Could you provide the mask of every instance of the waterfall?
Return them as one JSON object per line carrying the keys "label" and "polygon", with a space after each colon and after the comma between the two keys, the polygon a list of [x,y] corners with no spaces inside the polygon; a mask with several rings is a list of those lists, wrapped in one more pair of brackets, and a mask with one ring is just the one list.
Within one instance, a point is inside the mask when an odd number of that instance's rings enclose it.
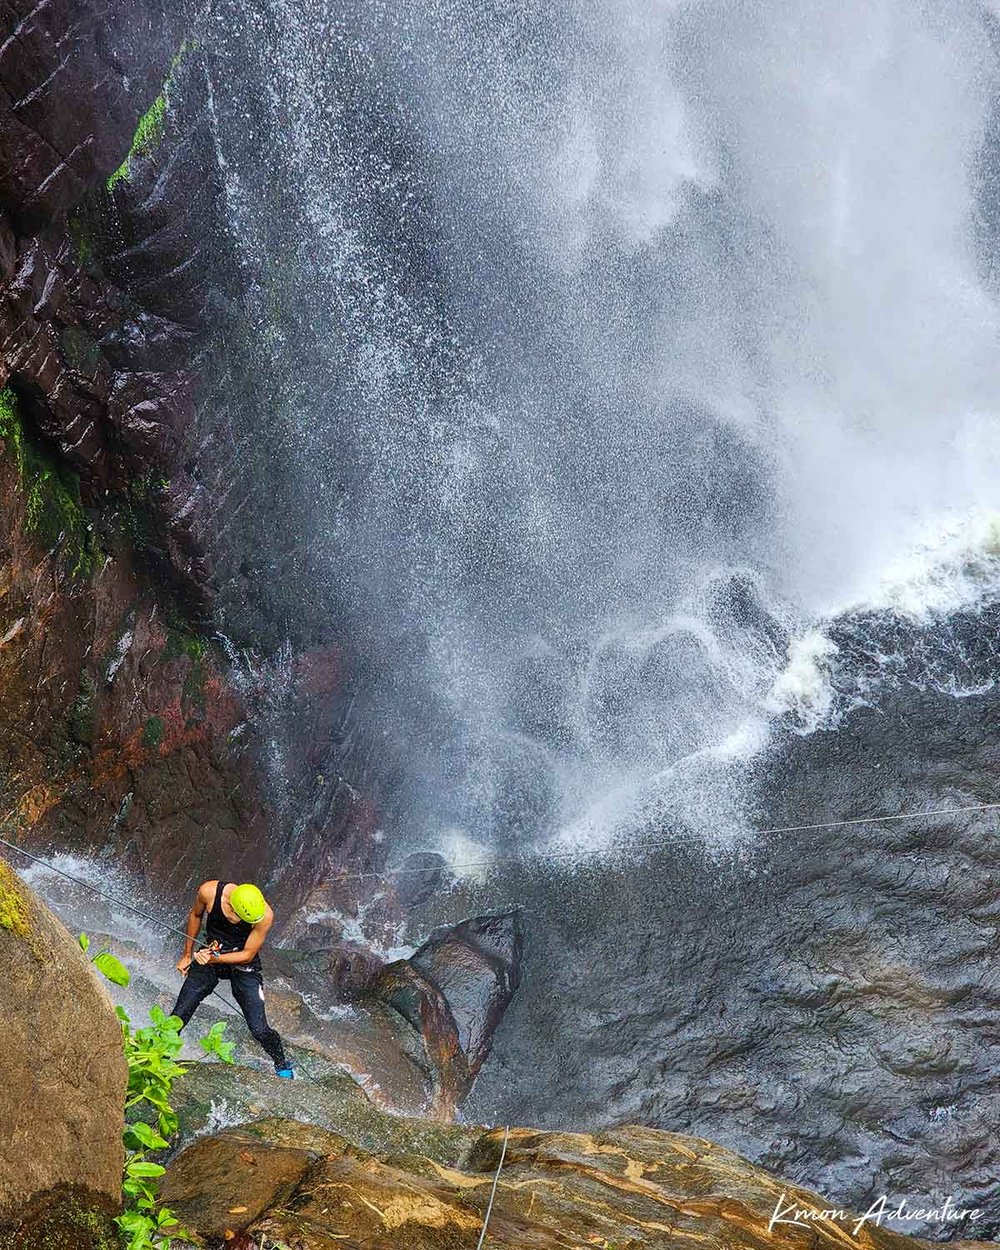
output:
{"label": "waterfall", "polygon": [[[992,12],[971,3],[690,2],[520,3],[479,8],[443,0],[337,6],[326,0],[257,0],[213,10],[204,23],[231,227],[250,292],[246,334],[256,393],[237,422],[246,447],[266,438],[282,479],[260,482],[259,501],[274,525],[273,577],[286,579],[314,633],[335,620],[368,664],[371,716],[405,761],[399,844],[450,852],[568,845],[598,848],[670,826],[725,846],[745,834],[744,773],[780,721],[807,733],[875,695],[877,675],[840,698],[831,680],[837,619],[898,614],[933,630],[953,612],[989,603],[1000,585],[996,472],[1000,458],[1000,365],[994,255],[998,32]],[[927,681],[953,680],[939,662]]]}

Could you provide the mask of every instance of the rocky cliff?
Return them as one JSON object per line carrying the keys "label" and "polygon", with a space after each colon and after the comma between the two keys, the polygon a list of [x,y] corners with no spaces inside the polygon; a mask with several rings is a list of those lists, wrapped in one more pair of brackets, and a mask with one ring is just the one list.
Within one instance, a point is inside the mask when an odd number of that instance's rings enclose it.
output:
{"label": "rocky cliff", "polygon": [[[240,314],[239,286],[219,208],[224,187],[213,143],[209,74],[191,33],[194,9],[176,5],[59,1],[37,5],[13,0],[4,7],[0,70],[0,633],[1,813],[26,844],[107,851],[169,907],[199,878],[228,874],[260,877],[282,901],[286,919],[319,880],[326,882],[328,907],[357,917],[359,890],[343,880],[343,864],[378,868],[378,789],[367,770],[363,734],[351,718],[350,665],[333,632],[308,634],[296,624],[291,603],[268,609],[270,582],[246,563],[256,542],[243,531],[268,522],[240,493],[242,480],[260,485],[253,454],[234,471],[226,406],[239,400],[223,347]],[[217,635],[220,585],[230,606],[226,627],[238,635],[254,602],[258,651]],[[298,651],[274,649],[291,637]]]}

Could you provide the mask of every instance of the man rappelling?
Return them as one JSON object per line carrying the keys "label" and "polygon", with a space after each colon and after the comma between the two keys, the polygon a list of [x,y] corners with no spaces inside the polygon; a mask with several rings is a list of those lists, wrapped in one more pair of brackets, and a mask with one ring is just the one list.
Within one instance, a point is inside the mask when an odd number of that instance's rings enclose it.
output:
{"label": "man rappelling", "polygon": [[[275,918],[261,891],[254,885],[211,880],[201,883],[187,920],[184,952],[176,967],[185,979],[172,1013],[187,1024],[199,1005],[216,987],[221,979],[229,980],[233,998],[241,1010],[252,1035],[272,1059],[277,1076],[290,1079],[295,1075],[286,1058],[280,1037],[266,1019],[263,977],[259,953]],[[206,914],[206,946],[195,953],[194,949]]]}

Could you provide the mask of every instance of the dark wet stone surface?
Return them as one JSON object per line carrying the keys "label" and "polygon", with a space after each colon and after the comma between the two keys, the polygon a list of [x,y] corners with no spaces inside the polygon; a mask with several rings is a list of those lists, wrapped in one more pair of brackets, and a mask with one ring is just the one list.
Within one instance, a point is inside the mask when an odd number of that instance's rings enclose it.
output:
{"label": "dark wet stone surface", "polygon": [[[965,1235],[996,1236],[1000,1230],[995,1184],[1000,1162],[992,1127],[1000,1111],[998,1072],[1000,819],[994,811],[772,834],[715,861],[697,845],[581,867],[574,873],[522,877],[496,886],[525,905],[527,941],[523,989],[499,1032],[494,1057],[473,1095],[469,1114],[501,1118],[515,1113],[542,1125],[640,1122],[699,1134],[739,1150],[771,1170],[862,1210],[879,1195],[951,1195],[988,1213]],[[756,826],[764,828],[999,801],[997,696],[961,699],[905,689],[885,696],[878,710],[860,709],[835,731],[780,738],[758,772]]]}

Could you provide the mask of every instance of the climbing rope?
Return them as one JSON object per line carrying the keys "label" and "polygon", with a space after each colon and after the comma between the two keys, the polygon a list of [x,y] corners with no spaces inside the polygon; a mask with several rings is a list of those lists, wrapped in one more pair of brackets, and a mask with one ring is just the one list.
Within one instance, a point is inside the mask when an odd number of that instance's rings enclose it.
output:
{"label": "climbing rope", "polygon": [[[188,936],[186,931],[164,921],[145,910],[136,907],[125,900],[105,892],[84,879],[61,869],[50,861],[29,852],[17,844],[0,836],[0,843],[49,870],[77,884],[117,906],[127,909],[147,922],[151,922],[165,929],[178,934],[187,940]],[[199,946],[208,946],[207,942],[196,939],[195,944]]]}
{"label": "climbing rope", "polygon": [[[594,857],[593,848],[579,847],[562,851],[553,850],[512,857],[496,857],[484,860],[434,864],[420,867],[404,867],[377,872],[346,873],[338,877],[339,881],[374,879],[391,880],[401,876],[439,872],[443,867],[453,872],[504,865],[525,866],[533,862],[560,861]],[[777,826],[755,830],[757,837],[864,825],[952,816],[1000,810],[1000,802],[949,808],[939,808],[885,815],[874,815],[833,821]],[[100,889],[84,879],[59,868],[49,860],[31,853],[19,845],[0,836],[0,844],[142,918],[187,939],[185,931],[118,897]],[[629,840],[628,849],[692,841],[689,834],[661,834]],[[0,825],[9,824],[11,812],[0,820]]]}
{"label": "climbing rope", "polygon": [[[525,855],[449,863],[437,863],[420,867],[403,867],[375,872],[346,873],[339,876],[338,881],[379,879],[390,880],[403,876],[438,872],[445,868],[453,872],[506,865],[525,866],[535,862],[556,861],[590,858],[596,854],[590,847],[578,847],[563,851],[551,850]],[[959,815],[1000,810],[1000,802],[949,808],[930,809],[886,815],[875,815],[831,821],[769,827],[752,831],[759,837],[781,834]],[[16,843],[0,837],[0,843],[31,860],[147,920],[186,938],[186,932],[115,896],[108,894],[85,880],[57,867],[48,860],[32,854]],[[629,841],[627,849],[642,848],[693,841],[689,834],[655,834],[648,837],[637,837]],[[10,823],[10,813],[0,819],[0,825]]]}
{"label": "climbing rope", "polygon": [[[137,915],[147,922],[155,924],[188,940],[188,933],[158,917],[100,889],[84,879],[61,869],[50,861],[31,853],[14,843],[0,836],[0,843],[47,869],[77,884],[117,906],[123,907]],[[249,1034],[249,1029],[243,1017],[217,990],[213,989],[209,992],[225,1007],[227,1016],[243,1026]],[[295,1065],[306,1079],[315,1084],[320,1083],[299,1059]],[[193,944],[198,948],[206,948],[209,943],[197,937]]]}
{"label": "climbing rope", "polygon": [[477,1246],[477,1250],[482,1250],[486,1235],[492,1211],[500,1174],[504,1163],[511,1128],[508,1124],[505,1129],[504,1138],[499,1162],[494,1176],[490,1195],[481,1232]]}
{"label": "climbing rope", "polygon": [[[497,857],[487,860],[435,864],[421,867],[401,868],[380,872],[351,873],[340,876],[337,880],[390,879],[402,876],[440,871],[444,866],[453,872],[513,864],[523,866],[539,861],[580,859],[593,857],[596,853],[592,848],[579,847],[562,851],[550,850],[514,857]],[[813,831],[843,827],[999,810],[1000,802],[951,808],[932,809],[887,815],[877,815],[825,822],[770,827],[751,831],[758,837],[788,833]],[[652,847],[683,842],[691,843],[692,837],[688,834],[652,834],[647,837],[638,836],[629,840],[625,849]]]}
{"label": "climbing rope", "polygon": [[[532,862],[589,858],[595,853],[589,848],[576,848],[563,851],[547,851],[532,856],[500,857],[484,860],[396,869],[387,871],[344,874],[339,880],[393,879],[398,877],[440,871],[443,866],[454,872],[479,868],[493,868],[499,865],[512,864],[523,866]],[[832,821],[770,827],[755,831],[762,836],[864,825],[951,816],[1000,810],[1000,802],[949,808],[930,809],[886,815],[876,815]],[[83,878],[59,868],[49,860],[29,852],[16,843],[0,836],[0,844],[106,900],[137,915],[145,922],[157,925],[188,940],[187,932],[153,914],[99,888]],[[630,848],[691,841],[688,835],[667,834],[648,838],[635,838],[629,844]],[[216,990],[212,994],[225,1005],[229,1014],[244,1026],[245,1021]],[[0,825],[9,825],[13,809],[0,819]],[[195,938],[195,947],[206,947],[206,941]],[[318,1084],[317,1080],[303,1068],[306,1078]]]}

